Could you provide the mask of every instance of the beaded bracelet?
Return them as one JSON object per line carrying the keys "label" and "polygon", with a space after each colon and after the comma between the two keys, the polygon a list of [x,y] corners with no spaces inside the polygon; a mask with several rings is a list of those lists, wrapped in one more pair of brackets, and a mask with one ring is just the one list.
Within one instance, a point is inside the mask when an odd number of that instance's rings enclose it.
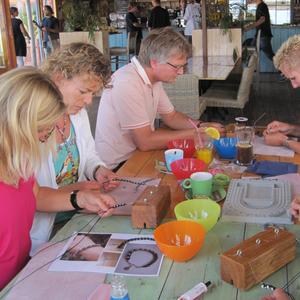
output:
{"label": "beaded bracelet", "polygon": [[[128,266],[123,268],[124,270],[128,270],[132,267],[139,268],[145,268],[150,266],[156,262],[158,258],[158,254],[153,250],[144,248],[137,248],[135,249],[129,250],[126,254],[124,258],[126,261],[128,265]],[[131,262],[130,261],[132,254],[139,251],[146,252],[151,254],[152,256],[152,258],[146,263],[142,265],[137,265]]]}

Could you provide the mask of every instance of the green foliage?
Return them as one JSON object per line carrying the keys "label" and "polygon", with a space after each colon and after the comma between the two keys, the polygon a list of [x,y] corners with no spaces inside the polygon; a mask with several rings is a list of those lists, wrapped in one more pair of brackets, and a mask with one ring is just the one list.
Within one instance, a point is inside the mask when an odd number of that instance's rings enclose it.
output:
{"label": "green foliage", "polygon": [[223,34],[225,35],[229,30],[232,26],[232,15],[230,14],[225,14],[220,20],[219,24],[219,28],[222,29]]}
{"label": "green foliage", "polygon": [[94,40],[95,31],[99,30],[101,26],[101,11],[92,9],[88,1],[80,1],[66,0],[63,4],[63,13],[65,22],[64,23],[64,31],[89,31],[89,39]]}

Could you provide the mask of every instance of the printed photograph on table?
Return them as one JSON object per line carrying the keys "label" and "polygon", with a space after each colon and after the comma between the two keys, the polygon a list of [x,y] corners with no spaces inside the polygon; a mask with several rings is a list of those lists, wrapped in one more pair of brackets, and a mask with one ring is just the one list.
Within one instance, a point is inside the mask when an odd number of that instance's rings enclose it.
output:
{"label": "printed photograph on table", "polygon": [[92,272],[113,274],[114,273],[122,273],[123,275],[154,276],[158,276],[160,271],[163,256],[155,243],[151,235],[144,236],[129,234],[105,233],[81,233],[73,234],[62,250],[57,256],[57,259],[49,266],[49,271],[54,271],[63,272],[67,271],[72,272]]}
{"label": "printed photograph on table", "polygon": [[110,238],[111,234],[83,234],[79,233],[74,239],[66,251],[61,258],[61,260],[80,261],[97,261],[102,254],[103,250]]}
{"label": "printed photograph on table", "polygon": [[110,267],[115,267],[120,257],[120,253],[108,252],[103,252],[102,256],[100,257],[99,264],[97,265],[101,266]]}
{"label": "printed photograph on table", "polygon": [[111,238],[107,244],[106,247],[106,251],[111,251],[122,252],[124,248],[126,240],[120,239],[113,239]]}
{"label": "printed photograph on table", "polygon": [[161,268],[160,267],[162,260],[162,255],[160,251],[157,246],[158,245],[152,244],[130,243],[126,245],[126,246],[121,256],[115,271],[115,273],[126,275],[135,275],[152,276],[157,275],[157,271]]}

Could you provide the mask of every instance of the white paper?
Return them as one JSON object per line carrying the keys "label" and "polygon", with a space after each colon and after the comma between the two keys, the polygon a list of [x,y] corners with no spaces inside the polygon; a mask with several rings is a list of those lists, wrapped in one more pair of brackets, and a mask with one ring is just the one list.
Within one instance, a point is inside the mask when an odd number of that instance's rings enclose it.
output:
{"label": "white paper", "polygon": [[263,155],[270,155],[288,157],[294,157],[295,152],[292,150],[282,146],[270,146],[265,144],[264,139],[263,137],[255,136],[254,140],[254,144],[253,148],[254,154]]}
{"label": "white paper", "polygon": [[[134,238],[153,238],[153,235],[139,235],[111,233],[79,233],[72,236],[58,255],[56,260],[49,266],[49,271],[68,272],[85,272],[106,273],[110,274],[115,273],[133,276],[158,276],[161,268],[163,257],[156,244],[155,241],[143,240],[132,241],[119,248],[118,246],[124,241]],[[152,253],[156,253],[157,257],[148,267],[142,267],[153,260],[154,257]],[[138,250],[131,252],[130,259],[124,257],[134,248]]]}

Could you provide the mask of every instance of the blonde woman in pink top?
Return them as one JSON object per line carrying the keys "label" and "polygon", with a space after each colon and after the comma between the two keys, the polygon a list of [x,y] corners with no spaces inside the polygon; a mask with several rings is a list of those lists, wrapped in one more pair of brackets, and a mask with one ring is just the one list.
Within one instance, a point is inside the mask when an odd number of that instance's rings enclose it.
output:
{"label": "blonde woman in pink top", "polygon": [[[55,190],[48,188],[40,188],[35,181],[33,174],[37,171],[42,157],[39,144],[47,142],[45,149],[50,149],[53,142],[52,134],[55,124],[62,115],[65,109],[61,94],[57,88],[46,75],[31,67],[9,71],[0,77],[0,208],[0,290],[16,275],[27,262],[31,245],[30,232],[35,210],[48,211],[73,210],[69,192]],[[112,198],[104,196],[99,191],[80,191],[77,195],[77,205],[90,211],[108,215],[112,212],[110,207],[116,204]]]}

